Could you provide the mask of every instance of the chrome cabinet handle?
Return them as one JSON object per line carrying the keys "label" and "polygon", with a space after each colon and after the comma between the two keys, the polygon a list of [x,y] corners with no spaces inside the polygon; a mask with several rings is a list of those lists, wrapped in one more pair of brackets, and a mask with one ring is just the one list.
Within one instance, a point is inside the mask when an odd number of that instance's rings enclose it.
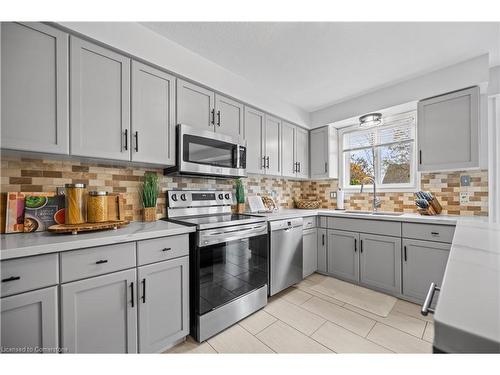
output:
{"label": "chrome cabinet handle", "polygon": [[437,285],[433,282],[432,282],[421,309],[421,313],[423,316],[427,316],[429,312],[430,313],[434,314],[435,310],[431,308],[430,307],[431,304],[434,297],[435,291],[440,291],[440,287],[436,286]]}

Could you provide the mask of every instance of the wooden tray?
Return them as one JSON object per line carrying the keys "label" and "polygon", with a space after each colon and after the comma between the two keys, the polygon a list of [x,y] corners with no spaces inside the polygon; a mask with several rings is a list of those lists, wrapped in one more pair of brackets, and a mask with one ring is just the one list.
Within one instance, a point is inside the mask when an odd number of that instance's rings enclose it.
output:
{"label": "wooden tray", "polygon": [[120,228],[129,224],[129,221],[121,220],[117,221],[110,221],[99,223],[88,223],[73,225],[69,225],[63,224],[53,225],[48,228],[48,231],[56,233],[68,233],[77,234],[80,232],[95,231],[109,229],[116,229]]}

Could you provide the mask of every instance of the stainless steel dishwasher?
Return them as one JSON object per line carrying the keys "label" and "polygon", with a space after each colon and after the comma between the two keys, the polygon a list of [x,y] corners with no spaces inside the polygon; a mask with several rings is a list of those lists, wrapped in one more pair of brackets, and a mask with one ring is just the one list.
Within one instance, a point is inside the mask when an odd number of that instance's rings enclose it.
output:
{"label": "stainless steel dishwasher", "polygon": [[270,237],[270,295],[273,295],[302,280],[303,272],[303,218],[296,218],[296,219],[273,221],[269,223]]}

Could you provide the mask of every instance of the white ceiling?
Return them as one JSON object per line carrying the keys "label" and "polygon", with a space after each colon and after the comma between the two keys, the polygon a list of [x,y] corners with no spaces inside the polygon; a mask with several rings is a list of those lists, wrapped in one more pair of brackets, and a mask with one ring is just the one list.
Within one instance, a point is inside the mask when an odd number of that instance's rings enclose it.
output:
{"label": "white ceiling", "polygon": [[486,53],[490,53],[490,66],[500,65],[500,23],[360,23],[350,22],[340,23],[320,22],[316,23],[286,22],[149,22],[141,24],[169,39],[260,86],[264,90],[309,112],[388,85]]}

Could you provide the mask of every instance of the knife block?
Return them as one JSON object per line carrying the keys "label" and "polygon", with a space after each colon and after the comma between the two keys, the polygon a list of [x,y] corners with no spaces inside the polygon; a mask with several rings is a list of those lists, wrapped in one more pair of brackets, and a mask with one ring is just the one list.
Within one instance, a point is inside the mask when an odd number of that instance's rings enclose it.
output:
{"label": "knife block", "polygon": [[422,208],[417,208],[417,211],[422,215],[437,215],[441,213],[442,211],[442,207],[436,197],[433,197],[433,199],[429,201],[428,200],[429,206],[429,207],[424,209]]}

